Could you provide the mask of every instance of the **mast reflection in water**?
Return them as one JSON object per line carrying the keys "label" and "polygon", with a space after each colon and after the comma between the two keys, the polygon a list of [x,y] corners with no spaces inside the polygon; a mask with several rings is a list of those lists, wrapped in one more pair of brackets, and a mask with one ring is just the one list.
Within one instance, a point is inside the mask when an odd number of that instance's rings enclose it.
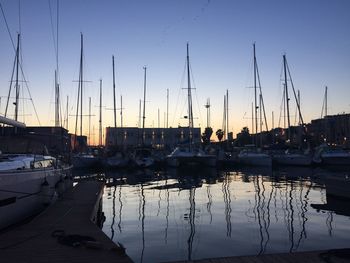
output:
{"label": "mast reflection in water", "polygon": [[159,262],[181,260],[191,260],[218,257],[317,250],[347,247],[350,234],[349,221],[350,217],[350,183],[348,170],[335,171],[307,168],[281,168],[275,171],[268,168],[246,168],[236,170],[222,171],[211,169],[182,170],[172,169],[164,171],[144,170],[105,172],[107,180],[103,203],[106,220],[102,229],[115,243],[120,242],[126,249],[126,253],[136,262]]}

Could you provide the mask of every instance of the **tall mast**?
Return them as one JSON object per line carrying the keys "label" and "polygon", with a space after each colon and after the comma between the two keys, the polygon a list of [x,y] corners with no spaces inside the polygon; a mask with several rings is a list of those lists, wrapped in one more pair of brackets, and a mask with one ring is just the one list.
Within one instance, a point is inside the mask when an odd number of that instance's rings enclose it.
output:
{"label": "tall mast", "polygon": [[189,132],[189,149],[191,152],[192,144],[192,137],[193,119],[192,105],[191,88],[190,72],[189,55],[189,45],[187,42],[187,70],[188,88],[187,86],[188,94],[188,108]]}
{"label": "tall mast", "polygon": [[91,97],[89,97],[89,113],[88,118],[89,116],[88,129],[89,145],[91,145]]}
{"label": "tall mast", "polygon": [[167,89],[167,106],[166,121],[166,128],[168,128],[168,122],[169,108],[169,89]]}
{"label": "tall mast", "polygon": [[205,107],[207,110],[207,127],[210,127],[210,100],[208,97],[207,102],[205,106]]}
{"label": "tall mast", "polygon": [[328,88],[326,85],[325,90],[325,116],[329,115],[328,114],[327,112],[328,106]]}
{"label": "tall mast", "polygon": [[226,138],[228,141],[229,127],[229,116],[228,101],[228,89],[226,92],[226,115],[227,127],[226,132],[227,136]]}
{"label": "tall mast", "polygon": [[141,116],[142,118],[141,113],[141,98],[139,101],[139,113],[138,118],[139,116],[138,124],[138,128],[141,128]]}
{"label": "tall mast", "polygon": [[[255,124],[255,131],[256,135],[258,132],[258,127],[257,112],[258,108],[257,103],[257,82],[256,75],[257,71],[256,66],[256,58],[255,43],[253,44],[254,58],[254,102]],[[256,144],[257,142],[257,137],[256,139]]]}
{"label": "tall mast", "polygon": [[117,127],[116,120],[116,103],[115,88],[115,70],[114,55],[112,57],[113,74],[113,101],[114,109],[113,107],[114,113],[114,125],[115,129]]}
{"label": "tall mast", "polygon": [[287,138],[290,142],[290,120],[289,103],[288,89],[287,78],[286,60],[286,56],[284,54],[283,56],[284,71],[285,85],[285,100],[287,112],[288,131],[287,136]]}
{"label": "tall mast", "polygon": [[226,128],[227,123],[226,118],[226,93],[224,96],[223,107],[224,105],[223,114],[223,118],[222,127],[224,139],[226,139],[226,134],[227,126]]}
{"label": "tall mast", "polygon": [[83,118],[83,83],[83,35],[81,32],[81,48],[80,65],[80,76],[79,80],[80,90],[80,136],[82,136],[82,132]]}
{"label": "tall mast", "polygon": [[58,79],[59,70],[58,51],[59,53],[58,46],[59,38],[58,40],[59,35],[59,31],[58,33],[59,27],[59,1],[57,0],[56,13],[56,51],[56,61],[55,80],[55,126],[57,127],[61,126],[60,121],[60,87]]}
{"label": "tall mast", "polygon": [[120,109],[121,124],[122,125],[120,125],[122,129],[123,125],[123,107],[122,98],[122,94],[120,97],[120,106],[121,104]]}
{"label": "tall mast", "polygon": [[260,119],[259,117],[260,127],[260,145],[262,146],[262,122],[263,124],[262,119],[262,95],[260,92],[259,97],[259,109],[260,113],[259,111],[260,115],[259,113]]}
{"label": "tall mast", "polygon": [[100,79],[100,97],[99,114],[99,146],[102,146],[102,79]]}
{"label": "tall mast", "polygon": [[193,118],[192,105],[191,88],[190,72],[189,55],[189,45],[187,42],[187,70],[188,88],[187,86],[188,94],[188,112],[189,116],[188,117],[189,121],[189,125],[190,133],[192,133],[193,123]]}
{"label": "tall mast", "polygon": [[146,72],[147,68],[146,67],[142,68],[144,69],[144,88],[143,105],[143,115],[142,119],[143,117],[142,128],[142,145],[144,145],[144,136],[145,120],[146,116],[145,118],[145,112],[146,96]]}
{"label": "tall mast", "polygon": [[67,96],[66,111],[66,129],[69,130],[68,127],[69,127],[68,124],[69,126],[68,120],[69,112],[68,114],[69,108],[69,97]]}
{"label": "tall mast", "polygon": [[19,93],[20,93],[19,89],[20,89],[19,85],[18,81],[19,82],[18,78],[19,72],[19,61],[20,39],[20,34],[18,34],[17,37],[17,41],[16,58],[16,73],[15,90],[16,94],[15,99],[15,115],[14,117],[15,121],[18,121],[18,117],[19,99]]}
{"label": "tall mast", "polygon": [[59,98],[59,86],[57,78],[57,70],[55,70],[55,126],[58,127],[60,126],[60,118],[59,109],[60,111],[59,103],[60,99]]}

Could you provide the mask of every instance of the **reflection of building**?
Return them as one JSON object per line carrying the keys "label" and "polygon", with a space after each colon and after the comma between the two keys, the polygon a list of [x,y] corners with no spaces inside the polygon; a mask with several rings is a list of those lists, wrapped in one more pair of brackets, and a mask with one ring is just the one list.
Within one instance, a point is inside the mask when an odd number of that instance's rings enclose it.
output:
{"label": "reflection of building", "polygon": [[[107,127],[106,130],[106,139],[105,146],[117,146],[126,148],[136,146],[142,144],[142,137],[144,142],[143,142],[145,146],[151,146],[159,148],[174,148],[176,145],[190,141],[189,140],[189,127],[167,128],[145,128],[143,133],[142,129],[135,127],[125,127],[121,128]],[[197,144],[201,142],[201,133],[200,128],[192,128],[192,139],[193,143]]]}

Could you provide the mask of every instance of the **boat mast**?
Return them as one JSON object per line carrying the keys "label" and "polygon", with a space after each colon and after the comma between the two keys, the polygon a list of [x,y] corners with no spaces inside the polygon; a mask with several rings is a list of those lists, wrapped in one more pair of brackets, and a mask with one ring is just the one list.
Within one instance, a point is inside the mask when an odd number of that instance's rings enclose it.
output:
{"label": "boat mast", "polygon": [[145,133],[144,135],[145,121],[145,112],[146,96],[146,73],[147,67],[143,67],[144,71],[144,90],[143,107],[143,115],[142,119],[143,117],[142,128],[142,145],[144,145]]}
{"label": "boat mast", "polygon": [[122,98],[122,94],[120,97],[120,104],[121,102],[120,106],[121,104],[120,109],[121,123],[121,125],[120,125],[122,129],[123,125],[123,107]]}
{"label": "boat mast", "polygon": [[100,79],[100,98],[99,115],[99,146],[102,146],[102,79]]}
{"label": "boat mast", "polygon": [[114,113],[114,125],[115,129],[117,127],[116,120],[116,103],[115,88],[115,70],[114,55],[112,57],[113,74],[113,101],[114,109],[113,107]]}
{"label": "boat mast", "polygon": [[283,56],[284,74],[285,86],[284,84],[285,92],[285,99],[287,114],[287,119],[288,127],[287,140],[290,141],[290,120],[289,103],[288,89],[287,78],[286,60],[286,56],[284,54]]}
{"label": "boat mast", "polygon": [[19,98],[20,88],[18,82],[19,82],[18,78],[19,72],[19,59],[20,41],[20,34],[18,34],[17,37],[17,41],[16,58],[16,72],[15,89],[16,94],[15,99],[15,115],[14,117],[15,121],[18,121],[18,114],[19,102]]}
{"label": "boat mast", "polygon": [[169,89],[167,89],[167,106],[166,121],[166,128],[168,128],[168,122],[169,108]]}
{"label": "boat mast", "polygon": [[80,90],[80,136],[82,136],[82,132],[83,118],[83,113],[82,115],[83,107],[83,35],[81,32],[81,48],[80,65],[80,76],[79,80]]}
{"label": "boat mast", "polygon": [[229,116],[228,101],[228,89],[226,92],[226,115],[227,127],[226,132],[227,136],[226,138],[228,143],[229,136],[228,138],[229,130]]}
{"label": "boat mast", "polygon": [[188,115],[189,123],[189,136],[190,148],[191,150],[192,138],[193,119],[192,105],[191,88],[190,72],[189,57],[189,45],[187,42],[187,70],[188,88],[187,86],[188,94],[188,111],[189,117]]}
{"label": "boat mast", "polygon": [[68,127],[69,127],[68,124],[69,126],[68,120],[68,116],[69,112],[68,114],[69,106],[69,96],[67,96],[66,111],[66,129],[69,130]]}
{"label": "boat mast", "polygon": [[88,118],[89,116],[88,129],[89,145],[91,145],[91,97],[89,97],[89,113]]}
{"label": "boat mast", "polygon": [[207,110],[207,127],[210,127],[210,105],[211,107],[210,102],[210,98],[208,98],[205,107]]}
{"label": "boat mast", "polygon": [[325,116],[329,115],[328,114],[327,111],[328,107],[327,103],[328,105],[328,88],[326,85],[325,90]]}
{"label": "boat mast", "polygon": [[59,86],[57,78],[57,70],[55,70],[55,126],[58,127],[60,126],[60,118],[59,109],[60,111],[59,102]]}
{"label": "boat mast", "polygon": [[254,65],[254,105],[255,127],[255,131],[256,137],[255,135],[256,143],[256,145],[258,141],[257,139],[258,127],[257,112],[258,108],[257,103],[257,77],[256,60],[256,56],[255,43],[253,43],[254,63],[253,61]]}

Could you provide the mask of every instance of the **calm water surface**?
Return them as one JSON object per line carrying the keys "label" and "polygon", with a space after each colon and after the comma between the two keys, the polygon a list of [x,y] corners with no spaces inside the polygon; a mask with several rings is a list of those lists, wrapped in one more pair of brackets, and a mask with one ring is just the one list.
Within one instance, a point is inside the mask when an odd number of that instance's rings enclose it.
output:
{"label": "calm water surface", "polygon": [[247,168],[227,171],[212,169],[175,170],[159,171],[150,170],[106,172],[107,181],[103,198],[103,208],[106,218],[102,229],[113,241],[121,243],[126,249],[126,253],[136,262],[159,262],[179,260],[190,260],[217,257],[314,250],[350,247],[350,198],[350,190],[349,170],[334,171],[322,169],[302,168],[258,169]]}

